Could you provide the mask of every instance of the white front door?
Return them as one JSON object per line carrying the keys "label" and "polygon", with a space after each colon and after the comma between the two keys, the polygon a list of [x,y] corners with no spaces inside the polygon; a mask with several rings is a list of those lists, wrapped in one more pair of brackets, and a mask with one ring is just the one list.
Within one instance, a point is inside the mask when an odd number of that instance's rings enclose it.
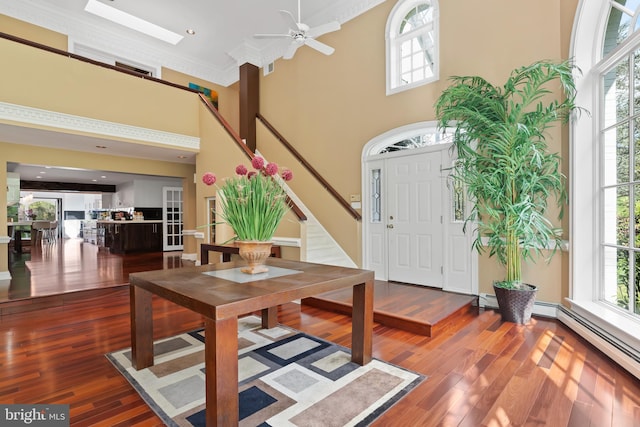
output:
{"label": "white front door", "polygon": [[376,280],[395,281],[437,287],[444,290],[470,294],[478,294],[478,255],[471,247],[474,226],[470,224],[465,234],[463,227],[468,208],[464,195],[464,189],[454,181],[450,167],[453,160],[450,141],[451,133],[447,134],[438,130],[436,122],[419,122],[388,131],[374,138],[366,144],[363,150],[362,208],[363,236],[363,267],[374,271]]}
{"label": "white front door", "polygon": [[442,220],[443,210],[442,189],[444,180],[441,176],[442,151],[436,151],[387,159],[385,163],[387,195],[383,219],[387,229],[388,261],[388,280],[443,288],[443,225]]}

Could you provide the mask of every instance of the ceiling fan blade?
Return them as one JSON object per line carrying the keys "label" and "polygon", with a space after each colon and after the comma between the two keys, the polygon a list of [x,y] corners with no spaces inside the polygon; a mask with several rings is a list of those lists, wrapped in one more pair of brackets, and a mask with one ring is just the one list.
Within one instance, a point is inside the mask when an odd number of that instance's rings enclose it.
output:
{"label": "ceiling fan blade", "polygon": [[341,27],[339,21],[332,21],[312,28],[306,33],[310,37],[318,37],[325,34],[339,30]]}
{"label": "ceiling fan blade", "polygon": [[279,10],[280,13],[290,27],[296,29],[296,28],[300,30],[299,24],[296,20],[292,13],[286,10]]}
{"label": "ceiling fan blade", "polygon": [[253,37],[256,38],[288,38],[291,36],[288,34],[254,34]]}
{"label": "ceiling fan blade", "polygon": [[301,45],[301,44],[295,41],[288,46],[288,47],[286,51],[283,56],[283,59],[288,59],[286,60],[293,58],[294,55],[297,50]]}
{"label": "ceiling fan blade", "polygon": [[307,38],[305,41],[305,44],[310,47],[326,55],[331,55],[335,50],[335,49],[325,44],[311,38]]}

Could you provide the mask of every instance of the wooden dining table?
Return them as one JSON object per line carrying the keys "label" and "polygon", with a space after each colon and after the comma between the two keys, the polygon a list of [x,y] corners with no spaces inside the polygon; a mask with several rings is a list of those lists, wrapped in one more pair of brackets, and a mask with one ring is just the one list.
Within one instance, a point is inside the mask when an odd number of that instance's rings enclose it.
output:
{"label": "wooden dining table", "polygon": [[277,326],[277,306],[282,304],[330,291],[346,288],[353,288],[351,360],[365,366],[372,358],[373,301],[374,271],[272,258],[265,262],[269,269],[267,273],[252,275],[241,273],[238,268],[247,264],[243,261],[235,261],[174,269],[134,273],[130,275],[132,366],[139,371],[154,364],[152,296],[156,295],[200,314],[204,317],[205,340],[206,426],[237,426],[239,417],[238,382],[238,317],[260,311],[264,328]]}

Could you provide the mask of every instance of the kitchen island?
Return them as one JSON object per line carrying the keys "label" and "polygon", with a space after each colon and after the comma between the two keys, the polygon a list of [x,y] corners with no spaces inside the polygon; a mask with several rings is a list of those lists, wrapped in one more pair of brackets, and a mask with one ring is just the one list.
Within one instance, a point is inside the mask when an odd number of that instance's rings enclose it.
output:
{"label": "kitchen island", "polygon": [[134,252],[158,252],[163,250],[163,220],[97,220],[97,244],[102,248],[109,249],[110,252],[122,254]]}

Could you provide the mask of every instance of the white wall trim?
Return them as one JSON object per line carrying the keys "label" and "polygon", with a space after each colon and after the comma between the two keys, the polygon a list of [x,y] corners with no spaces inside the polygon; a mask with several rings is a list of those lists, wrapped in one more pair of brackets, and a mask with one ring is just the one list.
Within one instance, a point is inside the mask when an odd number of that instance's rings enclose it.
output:
{"label": "white wall trim", "polygon": [[151,142],[173,148],[179,148],[195,150],[200,150],[200,138],[192,136],[139,127],[62,113],[13,104],[0,101],[0,120],[10,122],[18,122],[26,125],[41,126],[69,131],[89,133],[110,139],[119,138],[147,142]]}
{"label": "white wall trim", "polygon": [[283,246],[288,247],[301,247],[301,238],[296,238],[280,237],[274,236],[272,239],[272,243],[275,245]]}
{"label": "white wall trim", "polygon": [[7,236],[0,236],[0,244],[7,244],[11,241],[11,237]]}
{"label": "white wall trim", "polygon": [[635,349],[631,349],[624,343],[617,339],[604,329],[592,323],[587,319],[574,311],[566,308],[562,306],[558,306],[557,319],[609,357],[637,378],[640,379],[640,353]]}
{"label": "white wall trim", "polygon": [[185,253],[183,252],[181,259],[195,262],[197,259],[197,254],[195,253]]}
{"label": "white wall trim", "polygon": [[[545,302],[541,301],[535,301],[535,302],[532,314],[545,317],[556,318],[556,315],[558,304]],[[498,303],[496,298],[494,294],[481,293],[479,296],[479,300],[478,304],[480,308],[498,309]]]}
{"label": "white wall trim", "polygon": [[[8,271],[0,271],[0,281],[6,280],[10,280],[12,278],[10,272]],[[0,288],[2,285],[3,284],[0,284]]]}

